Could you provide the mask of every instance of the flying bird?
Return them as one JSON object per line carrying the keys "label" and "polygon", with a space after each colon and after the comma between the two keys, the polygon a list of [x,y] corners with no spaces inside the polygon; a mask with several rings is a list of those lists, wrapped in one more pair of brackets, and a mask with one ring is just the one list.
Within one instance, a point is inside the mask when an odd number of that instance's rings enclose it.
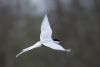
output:
{"label": "flying bird", "polygon": [[33,49],[36,48],[41,47],[43,45],[52,49],[57,50],[70,52],[72,50],[70,49],[66,49],[59,45],[60,41],[57,39],[52,39],[52,32],[48,19],[47,15],[45,15],[41,25],[41,32],[40,37],[40,41],[39,41],[33,45],[29,47],[24,49],[18,54],[15,56],[17,57],[23,53]]}

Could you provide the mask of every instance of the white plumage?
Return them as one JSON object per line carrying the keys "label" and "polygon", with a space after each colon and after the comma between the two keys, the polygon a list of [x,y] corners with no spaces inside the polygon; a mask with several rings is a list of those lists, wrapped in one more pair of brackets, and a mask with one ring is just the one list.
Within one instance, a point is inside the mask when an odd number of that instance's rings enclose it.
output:
{"label": "white plumage", "polygon": [[70,49],[65,50],[67,49],[65,49],[57,43],[52,39],[52,32],[48,19],[47,15],[45,15],[41,25],[41,32],[40,37],[40,41],[33,45],[29,47],[24,49],[18,54],[15,56],[17,57],[23,53],[33,49],[36,48],[41,47],[43,45],[52,49],[57,50],[65,51],[70,52],[72,50]]}

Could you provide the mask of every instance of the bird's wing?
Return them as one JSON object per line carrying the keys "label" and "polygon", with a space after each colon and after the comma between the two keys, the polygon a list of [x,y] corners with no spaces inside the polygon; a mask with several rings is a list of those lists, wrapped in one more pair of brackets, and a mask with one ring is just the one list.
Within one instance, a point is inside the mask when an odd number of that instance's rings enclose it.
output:
{"label": "bird's wing", "polygon": [[43,45],[39,42],[38,42],[33,45],[27,48],[23,49],[20,53],[16,55],[16,58],[23,53],[33,49],[36,48],[40,47],[41,46]]}
{"label": "bird's wing", "polygon": [[52,49],[57,50],[66,51],[66,49],[65,49],[61,46],[60,45],[53,42],[45,42],[47,43],[43,43],[43,45]]}
{"label": "bird's wing", "polygon": [[41,29],[40,40],[51,40],[52,38],[52,32],[48,19],[47,15],[45,15],[41,25]]}

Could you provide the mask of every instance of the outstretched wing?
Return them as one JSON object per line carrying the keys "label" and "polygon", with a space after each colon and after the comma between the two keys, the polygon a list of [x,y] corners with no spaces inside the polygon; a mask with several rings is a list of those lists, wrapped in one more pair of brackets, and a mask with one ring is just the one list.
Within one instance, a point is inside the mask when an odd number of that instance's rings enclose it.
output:
{"label": "outstretched wing", "polygon": [[52,32],[48,19],[47,15],[45,15],[41,25],[41,29],[40,40],[51,40],[52,38]]}
{"label": "outstretched wing", "polygon": [[53,42],[45,42],[47,43],[43,43],[43,45],[52,49],[57,50],[66,51],[66,49],[65,49],[61,46],[60,45]]}
{"label": "outstretched wing", "polygon": [[23,49],[20,53],[16,55],[16,58],[23,53],[33,49],[36,48],[40,47],[41,46],[42,46],[40,42],[37,42],[37,43],[27,48]]}

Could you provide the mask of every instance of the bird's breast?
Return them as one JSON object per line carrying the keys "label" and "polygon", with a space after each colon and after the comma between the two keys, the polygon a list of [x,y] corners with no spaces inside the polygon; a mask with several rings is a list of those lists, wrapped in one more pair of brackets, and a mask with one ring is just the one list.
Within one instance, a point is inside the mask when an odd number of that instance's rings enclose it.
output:
{"label": "bird's breast", "polygon": [[39,42],[43,43],[41,44],[49,42],[55,42],[52,40],[43,40]]}

